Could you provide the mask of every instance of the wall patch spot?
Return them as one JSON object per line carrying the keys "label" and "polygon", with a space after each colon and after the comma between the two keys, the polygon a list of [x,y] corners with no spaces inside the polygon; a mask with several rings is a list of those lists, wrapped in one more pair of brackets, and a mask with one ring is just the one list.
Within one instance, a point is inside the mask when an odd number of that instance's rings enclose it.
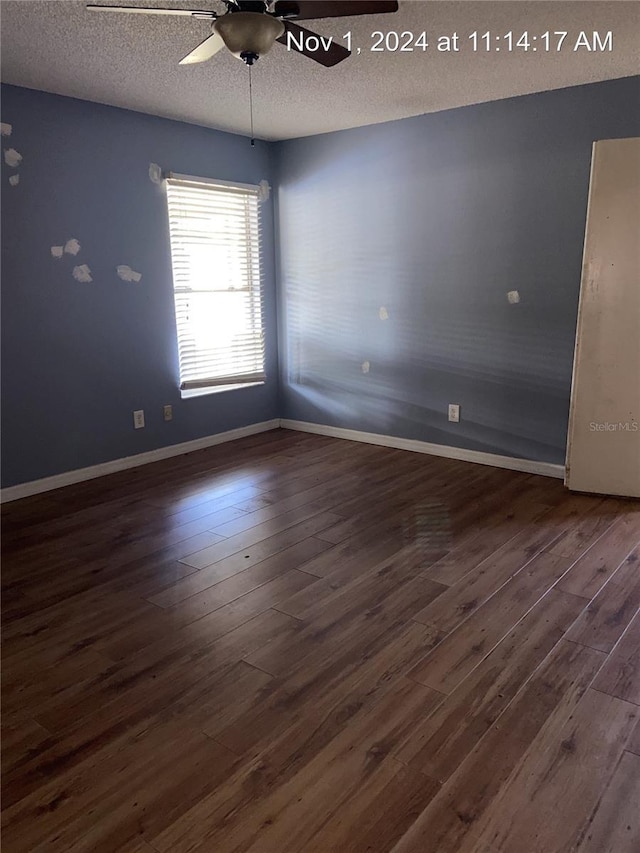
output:
{"label": "wall patch spot", "polygon": [[74,278],[78,281],[83,283],[87,283],[92,282],[92,278],[90,269],[87,264],[82,264],[84,265],[75,266],[72,273]]}
{"label": "wall patch spot", "polygon": [[127,265],[118,265],[116,268],[117,274],[122,281],[131,282],[138,282],[142,279],[142,274],[133,270]]}
{"label": "wall patch spot", "polygon": [[269,183],[265,180],[260,180],[259,187],[258,198],[260,202],[265,202],[269,199],[270,193],[270,187]]}
{"label": "wall patch spot", "polygon": [[23,157],[19,152],[12,148],[10,149],[5,149],[4,154],[4,159],[6,164],[11,167],[14,168],[18,167],[22,161]]}
{"label": "wall patch spot", "polygon": [[520,296],[518,291],[514,290],[507,293],[507,299],[510,304],[516,304],[520,302]]}
{"label": "wall patch spot", "polygon": [[66,243],[63,250],[67,253],[76,256],[79,252],[81,247],[79,241],[74,238],[70,238]]}
{"label": "wall patch spot", "polygon": [[7,123],[2,122],[1,124],[0,122],[0,127],[1,135],[4,136],[10,136],[12,132],[12,125]]}
{"label": "wall patch spot", "polygon": [[379,316],[380,320],[387,320],[389,315],[387,310],[384,306],[379,309]]}
{"label": "wall patch spot", "polygon": [[19,184],[20,177],[19,174],[14,174],[9,177],[9,183],[11,186],[15,186]]}
{"label": "wall patch spot", "polygon": [[362,371],[364,374],[368,374],[370,370],[370,362],[368,361],[364,361],[361,366]]}
{"label": "wall patch spot", "polygon": [[52,257],[57,258],[57,259],[62,258],[64,250],[64,246],[51,246],[51,249],[50,249]]}
{"label": "wall patch spot", "polygon": [[160,166],[155,163],[149,163],[149,177],[152,182],[156,184],[162,184],[162,170]]}

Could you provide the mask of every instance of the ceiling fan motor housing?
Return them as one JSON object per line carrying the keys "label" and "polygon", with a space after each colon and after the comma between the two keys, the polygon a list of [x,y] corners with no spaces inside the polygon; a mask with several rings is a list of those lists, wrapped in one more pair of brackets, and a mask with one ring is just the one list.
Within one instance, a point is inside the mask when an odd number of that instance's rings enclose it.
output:
{"label": "ceiling fan motor housing", "polygon": [[284,32],[285,28],[282,21],[263,13],[248,11],[230,12],[216,20],[214,30],[220,35],[229,51],[249,64],[253,64],[258,57],[268,52],[276,41]]}
{"label": "ceiling fan motor housing", "polygon": [[228,8],[231,13],[236,13],[239,11],[245,11],[259,13],[263,14],[263,13],[267,12],[269,4],[266,0],[234,0],[234,2],[227,3]]}

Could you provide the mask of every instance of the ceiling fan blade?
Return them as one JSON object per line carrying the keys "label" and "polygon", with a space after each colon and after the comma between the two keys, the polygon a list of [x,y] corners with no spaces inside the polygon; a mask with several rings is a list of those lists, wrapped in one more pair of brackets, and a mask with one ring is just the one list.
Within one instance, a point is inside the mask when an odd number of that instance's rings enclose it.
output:
{"label": "ceiling fan blade", "polygon": [[220,49],[224,47],[224,42],[218,33],[214,32],[181,60],[179,65],[188,65],[203,62],[214,56]]}
{"label": "ceiling fan blade", "polygon": [[398,2],[394,0],[278,0],[274,7],[274,14],[278,17],[295,20],[307,20],[333,17],[352,16],[370,14],[392,13],[398,11]]}
{"label": "ceiling fan blade", "polygon": [[[327,51],[321,46],[318,50],[312,51],[307,48],[307,40],[310,36],[319,41],[321,37],[309,30],[299,26],[288,20],[284,22],[285,24],[285,33],[276,40],[290,49],[300,53],[326,67],[332,67],[350,56],[351,52],[343,46],[332,40]],[[287,36],[287,32],[289,32],[300,41],[300,35],[304,36],[302,50],[292,40],[288,40]]]}
{"label": "ceiling fan blade", "polygon": [[201,10],[172,9],[145,7],[136,7],[116,6],[89,4],[85,7],[91,11],[110,12],[116,12],[132,14],[155,15],[180,16],[190,17],[198,19],[214,20],[218,17],[217,13],[211,11]]}

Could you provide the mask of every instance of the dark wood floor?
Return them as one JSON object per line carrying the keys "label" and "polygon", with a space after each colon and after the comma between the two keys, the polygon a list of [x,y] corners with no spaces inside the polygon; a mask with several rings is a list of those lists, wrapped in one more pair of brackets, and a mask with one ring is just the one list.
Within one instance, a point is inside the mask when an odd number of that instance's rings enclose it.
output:
{"label": "dark wood floor", "polygon": [[298,433],[276,431],[7,505],[4,509],[3,851],[255,853],[414,853],[636,853],[640,848],[640,561],[640,504],[567,493],[557,480]]}

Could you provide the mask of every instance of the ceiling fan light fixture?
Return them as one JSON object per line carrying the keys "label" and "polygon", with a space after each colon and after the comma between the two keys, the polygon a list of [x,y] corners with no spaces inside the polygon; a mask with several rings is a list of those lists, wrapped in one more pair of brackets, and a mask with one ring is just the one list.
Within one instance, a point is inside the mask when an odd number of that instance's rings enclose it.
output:
{"label": "ceiling fan light fixture", "polygon": [[216,20],[214,30],[219,34],[229,51],[240,58],[244,55],[258,57],[268,52],[276,41],[285,31],[284,24],[275,18],[265,14],[241,11],[227,14]]}

